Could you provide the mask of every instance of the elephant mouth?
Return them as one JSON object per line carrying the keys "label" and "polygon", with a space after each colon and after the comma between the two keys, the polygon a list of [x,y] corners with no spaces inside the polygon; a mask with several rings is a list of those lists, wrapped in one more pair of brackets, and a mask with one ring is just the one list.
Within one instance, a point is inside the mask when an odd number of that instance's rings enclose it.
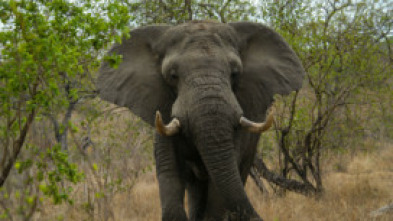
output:
{"label": "elephant mouth", "polygon": [[[269,129],[272,125],[274,121],[274,113],[270,112],[266,118],[267,119],[263,122],[255,122],[250,120],[243,116],[240,117],[239,121],[239,125],[247,130],[252,133],[262,133]],[[155,122],[155,126],[158,133],[163,136],[171,136],[175,135],[180,132],[181,126],[179,119],[175,118],[172,119],[170,123],[166,124],[163,122],[161,114],[158,110],[156,113]]]}

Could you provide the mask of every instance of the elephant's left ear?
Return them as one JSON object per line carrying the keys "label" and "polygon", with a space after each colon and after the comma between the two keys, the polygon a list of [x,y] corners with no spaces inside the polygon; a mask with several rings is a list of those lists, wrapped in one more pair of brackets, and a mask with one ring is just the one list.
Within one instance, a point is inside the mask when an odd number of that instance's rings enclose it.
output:
{"label": "elephant's left ear", "polygon": [[238,86],[235,92],[239,102],[243,109],[245,116],[252,120],[260,121],[264,119],[266,110],[270,105],[275,94],[279,94],[283,95],[288,94],[292,91],[300,89],[303,81],[304,71],[301,62],[295,53],[280,35],[271,29],[263,25],[249,22],[239,22],[229,24],[236,30],[240,43],[240,54],[243,65],[243,72],[239,80]]}

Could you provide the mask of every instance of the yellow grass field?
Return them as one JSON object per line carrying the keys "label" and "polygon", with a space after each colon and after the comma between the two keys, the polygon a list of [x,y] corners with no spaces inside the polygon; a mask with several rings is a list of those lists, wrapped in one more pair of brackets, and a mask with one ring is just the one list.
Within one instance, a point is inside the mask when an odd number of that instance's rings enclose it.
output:
{"label": "yellow grass field", "polygon": [[[355,221],[370,220],[380,220],[388,221],[393,220],[393,211],[377,216],[372,216],[372,212],[383,206],[393,203],[393,147],[387,144],[382,148],[372,153],[353,156],[345,156],[345,172],[337,172],[332,165],[336,163],[337,159],[330,160],[324,175],[325,194],[319,199],[308,198],[294,193],[288,193],[284,196],[278,196],[271,193],[262,195],[250,178],[246,186],[247,192],[254,206],[266,221],[292,221],[336,220],[351,220]],[[139,177],[136,183],[130,191],[123,192],[115,195],[109,204],[112,212],[111,220],[138,221],[155,221],[160,220],[160,204],[158,194],[158,186],[153,172],[149,172]],[[75,206],[62,207],[55,210],[48,209],[46,214],[53,218],[55,214],[60,215],[65,220],[90,220],[83,210]],[[42,213],[41,215],[36,216],[36,220],[52,220]],[[102,220],[97,215],[94,220]]]}

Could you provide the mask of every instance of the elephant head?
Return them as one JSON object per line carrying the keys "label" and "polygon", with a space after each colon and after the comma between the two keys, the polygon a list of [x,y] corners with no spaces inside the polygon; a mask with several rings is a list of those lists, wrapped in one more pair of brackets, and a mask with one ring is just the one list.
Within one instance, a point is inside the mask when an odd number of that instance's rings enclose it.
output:
{"label": "elephant head", "polygon": [[[234,145],[234,136],[243,126],[254,132],[258,133],[266,129],[272,121],[271,117],[264,123],[254,123],[264,121],[267,109],[272,104],[274,94],[287,94],[301,87],[304,70],[297,56],[280,35],[264,25],[248,22],[242,22],[226,24],[200,21],[173,26],[150,26],[138,28],[131,31],[131,38],[123,40],[121,44],[115,44],[109,53],[121,54],[122,61],[116,69],[106,62],[102,65],[97,83],[101,98],[118,105],[127,107],[149,124],[156,127],[159,133],[165,136],[178,134],[187,138],[196,146],[210,178],[224,199],[227,210],[236,211],[241,204],[245,213],[254,213],[244,191],[239,172]],[[170,122],[167,126],[162,122]]]}

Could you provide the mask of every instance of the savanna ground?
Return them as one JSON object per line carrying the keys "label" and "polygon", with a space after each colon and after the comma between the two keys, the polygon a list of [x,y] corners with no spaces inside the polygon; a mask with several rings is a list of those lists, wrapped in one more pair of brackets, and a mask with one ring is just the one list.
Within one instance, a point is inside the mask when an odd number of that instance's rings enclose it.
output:
{"label": "savanna ground", "polygon": [[[263,216],[265,220],[297,220],[301,221],[312,220],[373,220],[370,212],[391,202],[393,198],[393,161],[393,152],[387,148],[377,153],[369,154],[363,154],[342,160],[348,170],[340,172],[334,170],[326,171],[325,182],[326,193],[321,199],[317,200],[291,193],[281,197],[272,195],[266,196],[260,192],[251,179],[248,180],[246,187],[248,195],[259,213]],[[160,214],[157,184],[153,174],[149,174],[137,183],[133,192],[126,196],[118,196],[115,206],[117,209],[118,220],[160,220]],[[390,213],[375,219],[376,220],[393,220],[393,213]],[[331,159],[334,163],[339,159]]]}
{"label": "savanna ground", "polygon": [[[96,123],[101,124],[100,130],[91,130],[92,140],[96,143],[86,149],[87,156],[80,159],[79,167],[85,171],[85,177],[83,181],[75,186],[71,195],[74,200],[74,205],[65,204],[54,206],[50,199],[46,199],[43,206],[33,215],[33,220],[113,220],[154,221],[159,220],[161,215],[157,181],[155,177],[151,148],[151,129],[142,125],[126,111],[115,112]],[[383,206],[393,203],[393,144],[386,142],[377,142],[373,139],[364,143],[366,149],[341,153],[326,153],[322,160],[324,193],[321,198],[306,197],[295,193],[279,191],[275,193],[272,187],[265,182],[269,193],[260,192],[253,180],[249,177],[246,187],[248,195],[251,199],[253,205],[265,220],[393,220],[393,212],[373,217],[372,212]],[[123,137],[119,143],[106,143],[111,140],[106,136],[121,136],[123,132]],[[106,149],[93,149],[100,147],[97,143],[103,143],[111,146]],[[73,158],[78,160],[78,152],[74,152]],[[131,123],[138,126],[130,128]],[[268,167],[275,168],[271,162]],[[103,128],[112,128],[104,131]]]}

